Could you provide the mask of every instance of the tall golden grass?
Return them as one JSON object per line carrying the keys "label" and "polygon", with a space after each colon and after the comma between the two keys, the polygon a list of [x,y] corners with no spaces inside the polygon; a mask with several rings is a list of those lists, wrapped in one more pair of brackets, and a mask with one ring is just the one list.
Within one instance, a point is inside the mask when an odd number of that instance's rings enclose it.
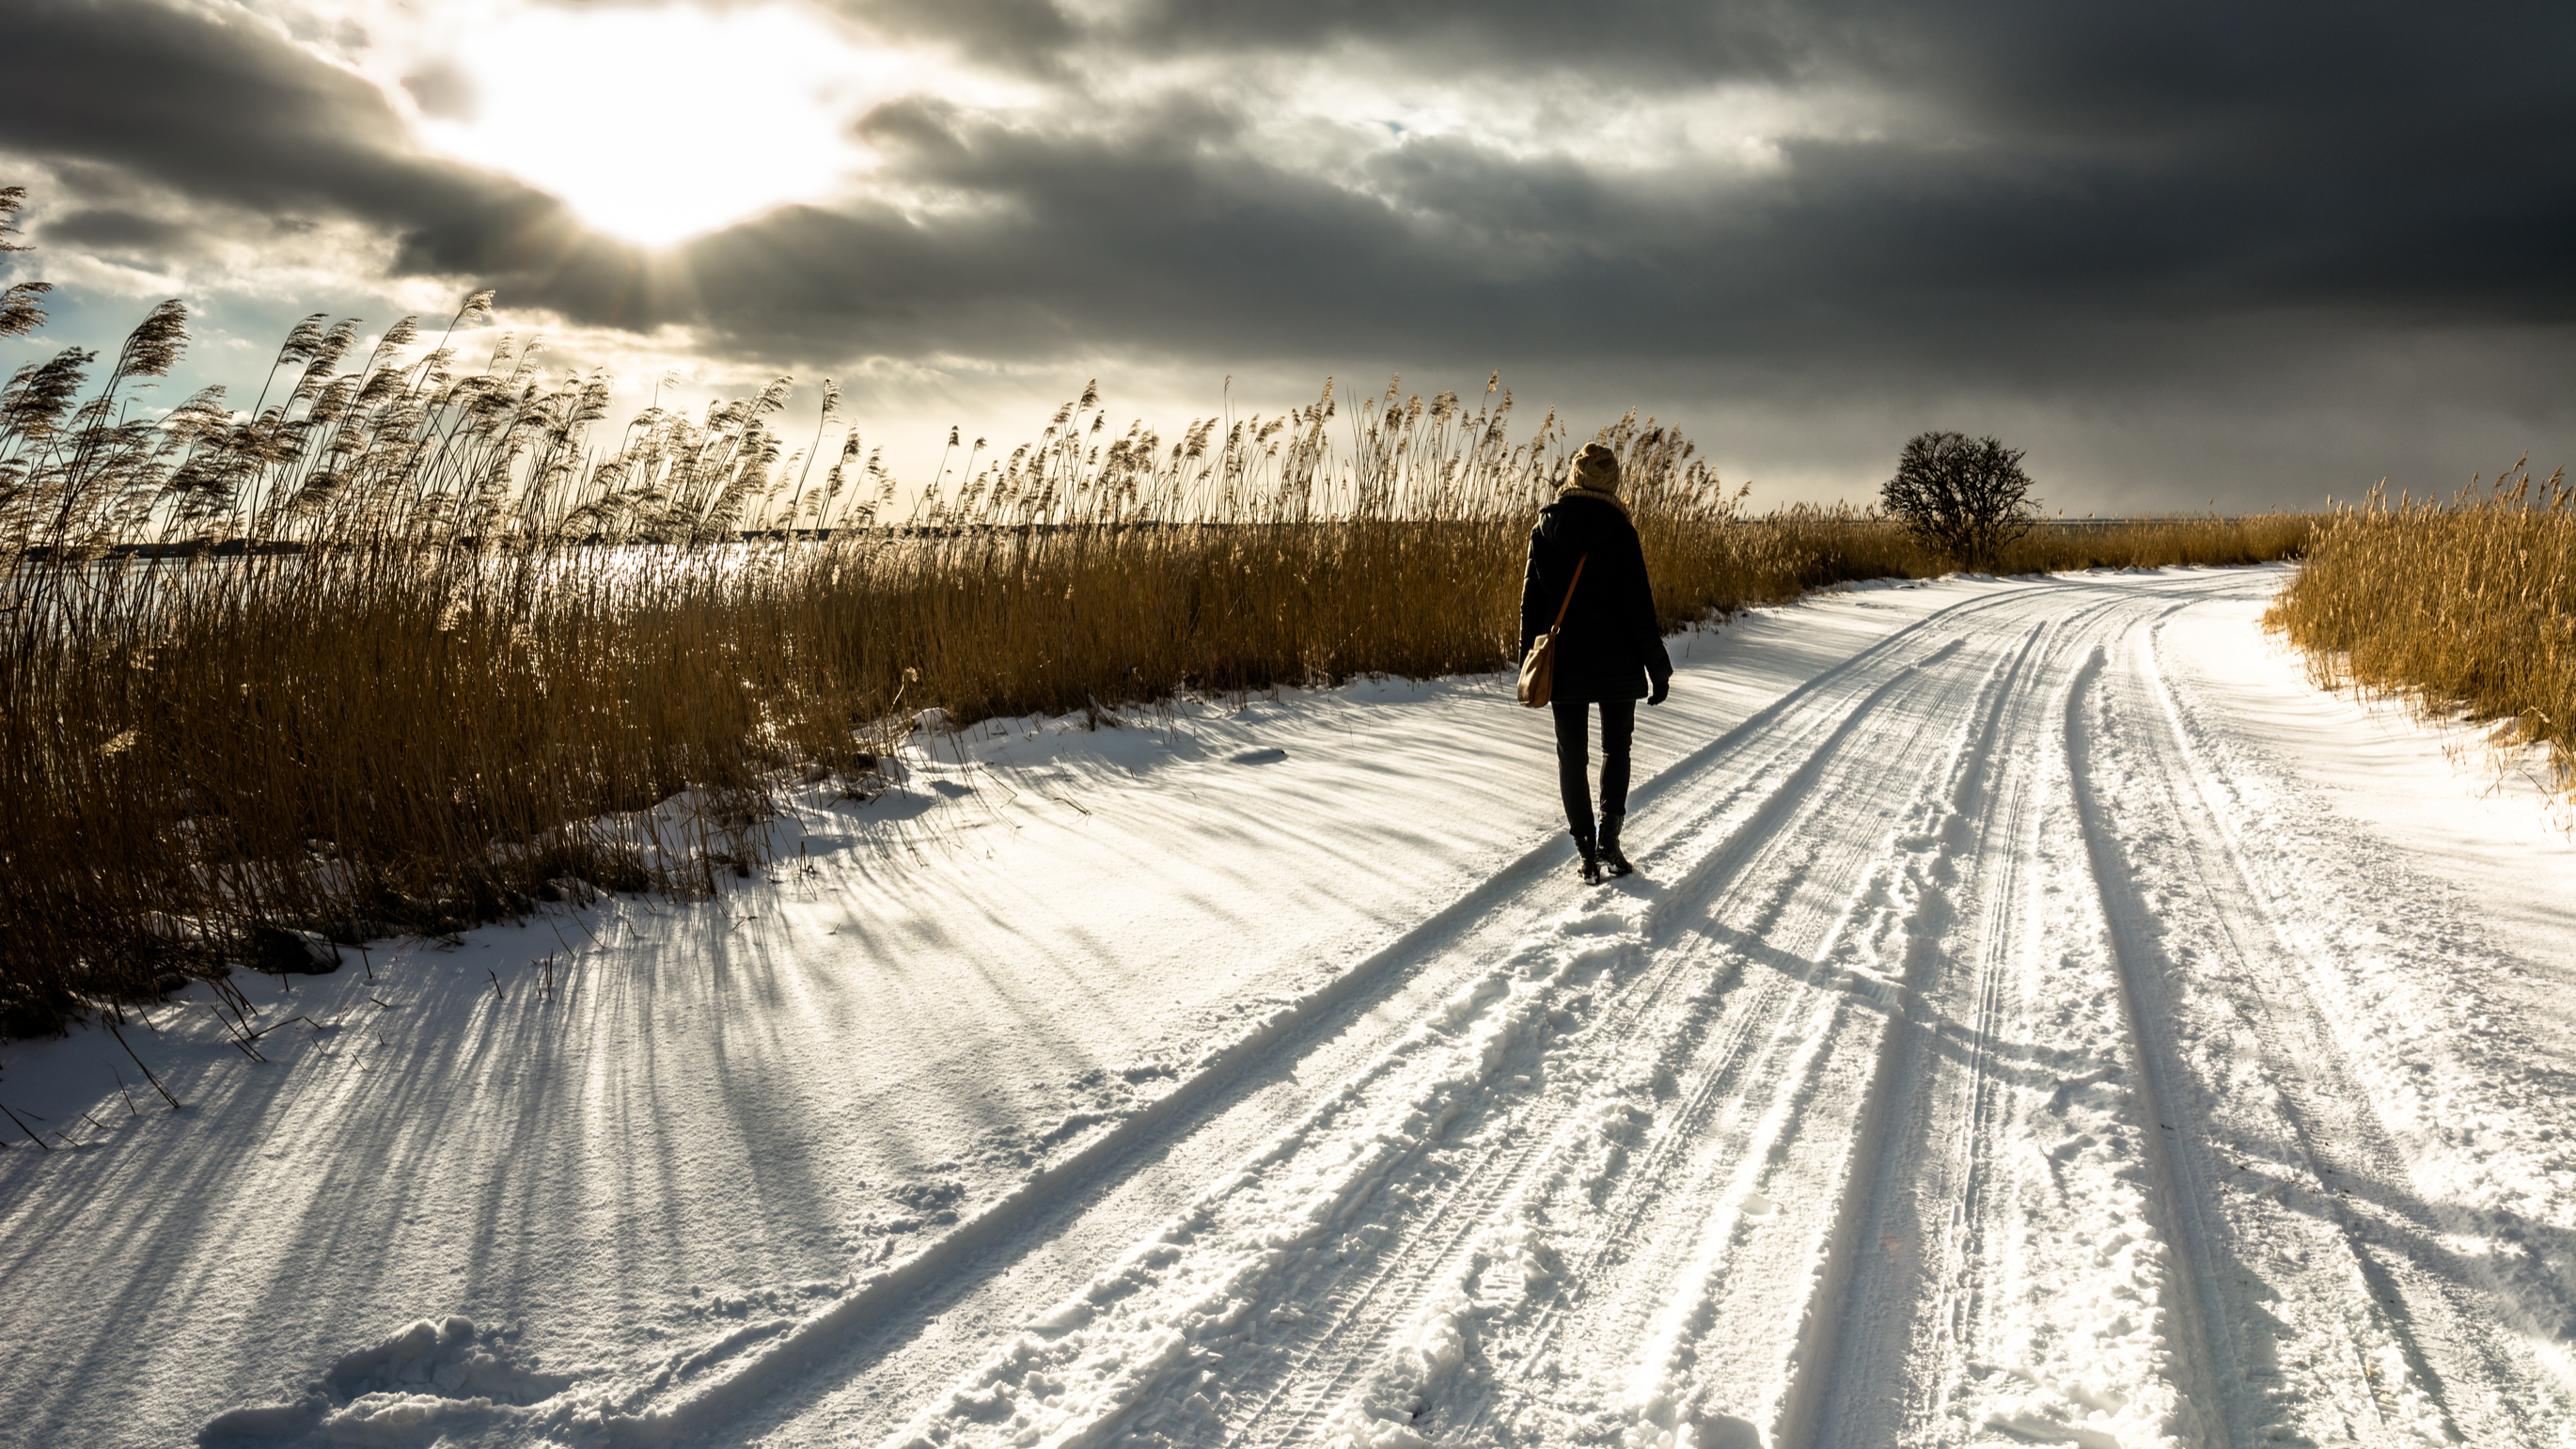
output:
{"label": "tall golden grass", "polygon": [[[2249,565],[2301,557],[2312,520],[2308,515],[2276,512],[2259,515],[2190,514],[2082,521],[2042,520],[2033,532],[2000,547],[1996,568],[2000,574],[2017,575],[2093,569]],[[1794,592],[1849,580],[1938,577],[1954,565],[1894,520],[1869,509],[1797,505],[1747,522],[1777,537],[1769,556],[1780,560]]]}
{"label": "tall golden grass", "polygon": [[2265,616],[2267,625],[2304,649],[2317,682],[2406,700],[2425,717],[2464,714],[2501,725],[2500,745],[2541,745],[2559,798],[2576,802],[2576,493],[2559,470],[2538,483],[2519,462],[2489,484],[2476,480],[2449,499],[2386,498],[2385,489],[2319,520],[2306,567]]}
{"label": "tall golden grass", "polygon": [[[872,788],[889,735],[932,706],[956,721],[1386,673],[1425,677],[1507,663],[1527,532],[1576,437],[1553,413],[1518,437],[1499,376],[1474,400],[1388,389],[1350,405],[1333,394],[1281,416],[1202,419],[1168,442],[1138,425],[1114,433],[1092,389],[1006,457],[974,443],[897,517],[897,485],[841,419],[832,387],[804,447],[775,430],[786,382],[689,416],[656,405],[598,446],[605,381],[548,375],[506,337],[481,368],[463,369],[445,340],[415,359],[407,320],[352,369],[356,325],[300,324],[250,410],[234,413],[211,391],[158,414],[126,410],[138,381],[163,375],[185,341],[184,311],[156,310],[81,402],[91,357],[75,349],[20,371],[0,393],[0,791],[13,804],[0,852],[0,1031],[25,1034],[274,948],[287,928],[355,940],[386,931],[441,931],[526,908],[570,877],[609,888],[710,889],[757,852],[755,822],[793,779]],[[1804,509],[1755,519],[1678,432],[1629,415],[1592,434],[1619,452],[1666,626],[1844,579],[1942,571],[1897,529],[1867,512]],[[2007,568],[2250,561],[2296,551],[2303,522],[2208,518],[2025,539]]]}
{"label": "tall golden grass", "polygon": [[[1551,418],[1518,440],[1497,378],[1478,403],[1388,393],[1346,413],[1329,393],[1286,417],[1200,421],[1168,445],[1141,427],[1112,434],[1093,393],[1065,406],[1031,445],[943,476],[897,521],[894,483],[839,422],[830,389],[810,447],[790,452],[772,427],[785,384],[687,416],[654,407],[597,450],[601,380],[546,377],[506,339],[481,369],[459,369],[445,344],[410,360],[408,322],[351,370],[356,327],[309,319],[280,350],[275,384],[238,415],[206,393],[162,414],[128,414],[122,403],[185,343],[184,312],[158,309],[81,402],[91,357],[75,349],[18,372],[0,401],[0,794],[16,803],[0,855],[0,1014],[19,1032],[250,953],[285,927],[357,939],[386,929],[443,930],[523,906],[568,875],[615,887],[706,887],[790,774],[869,784],[887,724],[934,705],[960,719],[1388,671],[1423,675],[1490,666],[1510,645],[1521,530],[1560,465],[1568,430]],[[1674,432],[1628,418],[1602,431],[1629,467],[1676,621],[1748,592],[1732,497]]]}

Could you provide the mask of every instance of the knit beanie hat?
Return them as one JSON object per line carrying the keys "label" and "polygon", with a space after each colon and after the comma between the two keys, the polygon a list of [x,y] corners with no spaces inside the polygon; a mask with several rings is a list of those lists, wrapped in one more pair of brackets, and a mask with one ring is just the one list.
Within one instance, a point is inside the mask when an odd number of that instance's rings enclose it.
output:
{"label": "knit beanie hat", "polygon": [[1585,444],[1573,462],[1569,475],[1568,486],[1615,497],[1621,482],[1618,458],[1611,449],[1597,442]]}

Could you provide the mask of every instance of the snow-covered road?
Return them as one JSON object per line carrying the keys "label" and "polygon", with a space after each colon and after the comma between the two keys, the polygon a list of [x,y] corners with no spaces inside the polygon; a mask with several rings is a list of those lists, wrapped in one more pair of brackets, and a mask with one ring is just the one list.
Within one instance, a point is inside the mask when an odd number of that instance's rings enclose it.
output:
{"label": "snow-covered road", "polygon": [[[920,808],[1012,784],[975,829],[921,830],[892,855],[853,848],[700,908],[587,912],[578,985],[552,1020],[485,961],[534,953],[505,929],[374,964],[427,1040],[409,1049],[333,1014],[390,988],[342,975],[298,986],[305,1056],[251,1065],[209,1033],[148,1035],[196,1107],[156,1122],[68,1081],[118,1048],[91,1036],[11,1053],[0,1102],[98,1117],[81,1151],[0,1156],[0,1442],[171,1443],[171,1429],[260,1442],[1575,1445],[2576,1444],[2576,854],[2527,793],[2486,799],[2426,733],[2313,692],[2253,627],[2279,570],[2085,576],[1844,594],[1696,638],[1671,710],[1648,716],[1629,840],[1638,875],[1592,891],[1570,879],[1532,722],[1466,685],[1311,698],[1204,723],[1177,756],[1119,761],[1110,735],[1012,737],[920,777]],[[806,821],[808,846],[897,839],[900,801]],[[408,1094],[390,1131],[361,1070],[422,1073],[455,1099]],[[352,1263],[351,1216],[376,1229],[389,1263]],[[160,1190],[269,1198],[146,1207]]]}

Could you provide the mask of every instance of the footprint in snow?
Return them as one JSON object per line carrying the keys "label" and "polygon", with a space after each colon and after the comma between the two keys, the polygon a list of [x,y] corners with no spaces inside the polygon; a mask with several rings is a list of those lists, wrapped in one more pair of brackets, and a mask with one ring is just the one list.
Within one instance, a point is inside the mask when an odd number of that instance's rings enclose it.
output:
{"label": "footprint in snow", "polygon": [[330,1442],[390,1445],[427,1444],[444,1437],[468,1435],[507,1421],[528,1421],[526,1410],[546,1403],[576,1382],[576,1374],[539,1372],[510,1348],[515,1331],[479,1332],[472,1319],[453,1315],[441,1321],[419,1320],[374,1346],[342,1356],[315,1390],[298,1402],[239,1408],[215,1417],[199,1432],[200,1445],[267,1443],[303,1437],[320,1428]]}

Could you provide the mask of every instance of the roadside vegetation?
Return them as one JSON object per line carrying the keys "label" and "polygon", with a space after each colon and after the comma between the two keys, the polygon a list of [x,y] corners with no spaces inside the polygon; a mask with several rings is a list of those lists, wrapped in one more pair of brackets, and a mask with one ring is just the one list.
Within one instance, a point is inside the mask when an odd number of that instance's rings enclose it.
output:
{"label": "roadside vegetation", "polygon": [[2537,745],[2549,775],[2542,783],[2564,801],[2576,804],[2576,493],[2560,470],[2539,482],[2519,463],[2490,483],[2475,479],[2449,500],[2372,493],[2364,502],[2318,519],[2306,566],[2267,614],[2267,624],[2303,649],[2318,684],[2406,700],[2424,718],[2470,718],[2495,724],[2494,742],[2513,758]]}
{"label": "roadside vegetation", "polygon": [[[891,745],[928,711],[949,722],[1391,674],[1425,677],[1507,664],[1527,526],[1576,444],[1596,437],[1618,451],[1668,628],[1846,579],[1941,573],[1950,563],[1876,513],[1798,508],[1757,518],[1675,430],[1629,415],[1582,437],[1555,415],[1520,424],[1498,376],[1480,397],[1334,394],[1276,417],[1205,418],[1169,440],[1137,424],[1116,431],[1090,388],[1009,454],[959,439],[928,488],[902,490],[840,416],[836,391],[788,431],[788,382],[690,414],[655,405],[609,433],[604,378],[546,374],[536,344],[506,337],[468,366],[454,340],[490,303],[479,293],[433,341],[406,319],[363,348],[357,322],[299,324],[239,411],[220,390],[146,407],[188,339],[181,305],[158,307],[107,362],[75,348],[19,369],[0,391],[0,797],[12,802],[0,854],[0,1036],[41,1032],[239,962],[306,970],[337,941],[456,929],[587,888],[706,891],[758,864],[758,822],[793,784],[882,789]],[[2296,553],[2306,521],[2201,517],[2034,530],[1998,551],[2001,571],[2257,561]],[[36,293],[10,294],[31,329]]]}

